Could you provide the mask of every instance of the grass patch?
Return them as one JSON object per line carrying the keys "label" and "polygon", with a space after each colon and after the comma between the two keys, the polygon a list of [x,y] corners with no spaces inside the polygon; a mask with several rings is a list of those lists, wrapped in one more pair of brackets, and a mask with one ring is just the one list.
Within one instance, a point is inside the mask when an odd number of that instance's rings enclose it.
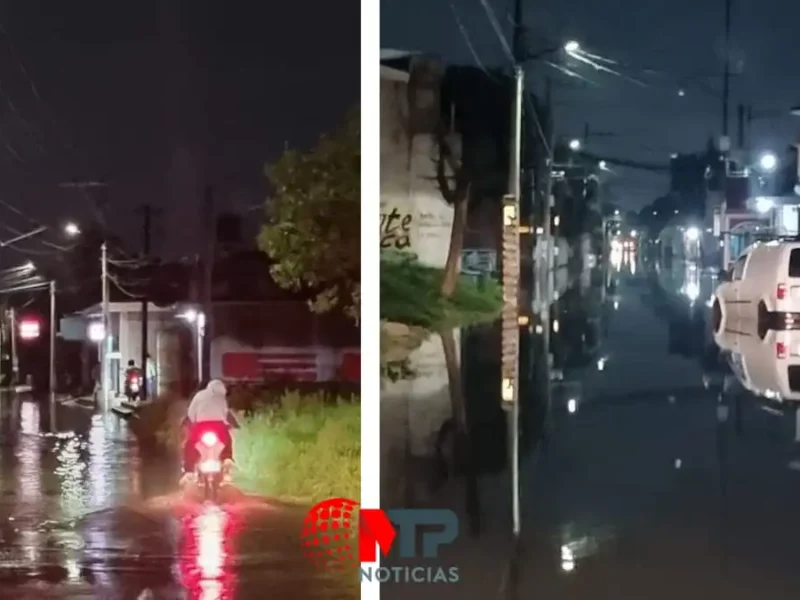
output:
{"label": "grass patch", "polygon": [[502,290],[499,282],[487,277],[479,280],[470,276],[461,276],[452,298],[446,299],[439,294],[443,274],[442,270],[420,264],[416,259],[410,256],[384,253],[381,258],[380,303],[381,319],[434,330],[464,325],[495,318],[502,309]]}
{"label": "grass patch", "polygon": [[360,499],[360,403],[340,397],[334,401],[327,400],[324,394],[303,394],[288,391],[278,402],[256,409],[251,415],[241,418],[241,428],[234,431],[234,451],[236,464],[235,483],[243,490],[302,503],[313,503],[333,496]]}

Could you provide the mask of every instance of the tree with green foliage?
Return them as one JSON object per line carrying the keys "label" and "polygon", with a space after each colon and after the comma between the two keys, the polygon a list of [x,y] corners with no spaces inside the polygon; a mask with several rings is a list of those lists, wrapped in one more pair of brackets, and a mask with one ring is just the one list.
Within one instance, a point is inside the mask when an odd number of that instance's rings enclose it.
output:
{"label": "tree with green foliage", "polygon": [[353,110],[342,127],[332,134],[323,136],[315,147],[308,152],[288,151],[266,171],[275,193],[267,202],[268,222],[264,224],[258,237],[259,246],[273,261],[272,276],[280,287],[296,291],[309,290],[315,294],[309,305],[314,312],[323,313],[339,309],[358,323],[360,312],[360,113]]}

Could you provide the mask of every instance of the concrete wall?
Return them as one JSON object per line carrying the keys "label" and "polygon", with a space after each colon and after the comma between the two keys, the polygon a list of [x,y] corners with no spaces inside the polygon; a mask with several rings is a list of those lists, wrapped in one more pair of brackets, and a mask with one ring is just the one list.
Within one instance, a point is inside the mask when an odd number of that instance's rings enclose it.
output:
{"label": "concrete wall", "polygon": [[381,67],[381,119],[380,164],[381,250],[398,250],[415,254],[423,264],[440,267],[445,264],[454,211],[443,199],[434,178],[437,147],[433,134],[410,135],[408,125],[408,74],[398,70]]}

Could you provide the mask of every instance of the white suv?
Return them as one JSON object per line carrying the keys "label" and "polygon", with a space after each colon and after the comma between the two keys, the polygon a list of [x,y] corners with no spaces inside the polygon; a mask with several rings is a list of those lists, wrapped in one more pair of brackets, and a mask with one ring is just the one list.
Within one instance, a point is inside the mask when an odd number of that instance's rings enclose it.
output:
{"label": "white suv", "polygon": [[713,306],[713,323],[716,333],[723,329],[742,331],[741,322],[754,320],[757,325],[757,334],[763,340],[769,330],[791,330],[800,329],[800,242],[794,241],[759,242],[748,248],[734,263],[728,271],[721,273],[720,282],[715,292]]}

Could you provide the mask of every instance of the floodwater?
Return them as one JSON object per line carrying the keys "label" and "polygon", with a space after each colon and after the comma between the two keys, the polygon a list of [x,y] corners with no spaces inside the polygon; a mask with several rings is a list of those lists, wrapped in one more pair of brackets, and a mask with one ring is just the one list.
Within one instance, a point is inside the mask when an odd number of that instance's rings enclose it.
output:
{"label": "floodwater", "polygon": [[800,419],[793,403],[779,403],[750,393],[713,339],[709,306],[715,283],[713,275],[694,264],[658,265],[627,254],[608,264],[556,284],[557,295],[544,302],[522,338],[520,381],[520,533],[516,541],[512,531],[512,481],[509,465],[509,417],[500,402],[499,325],[493,324],[434,337],[395,372],[406,375],[382,384],[382,499],[386,507],[447,508],[459,515],[460,529],[456,542],[442,547],[437,558],[405,560],[391,555],[387,565],[458,568],[458,582],[384,584],[383,597],[425,599],[453,593],[461,598],[532,597],[560,599],[666,598],[793,599],[800,596]]}
{"label": "floodwater", "polygon": [[150,464],[142,459],[125,423],[112,414],[97,414],[83,407],[50,403],[48,398],[21,396],[0,398],[0,598],[57,598],[158,599],[183,598],[214,600],[263,597],[266,590],[278,597],[335,599],[353,597],[338,581],[326,577],[305,562],[298,539],[305,511],[278,505],[229,489],[218,506],[204,504],[177,490],[179,467],[161,459]]}

